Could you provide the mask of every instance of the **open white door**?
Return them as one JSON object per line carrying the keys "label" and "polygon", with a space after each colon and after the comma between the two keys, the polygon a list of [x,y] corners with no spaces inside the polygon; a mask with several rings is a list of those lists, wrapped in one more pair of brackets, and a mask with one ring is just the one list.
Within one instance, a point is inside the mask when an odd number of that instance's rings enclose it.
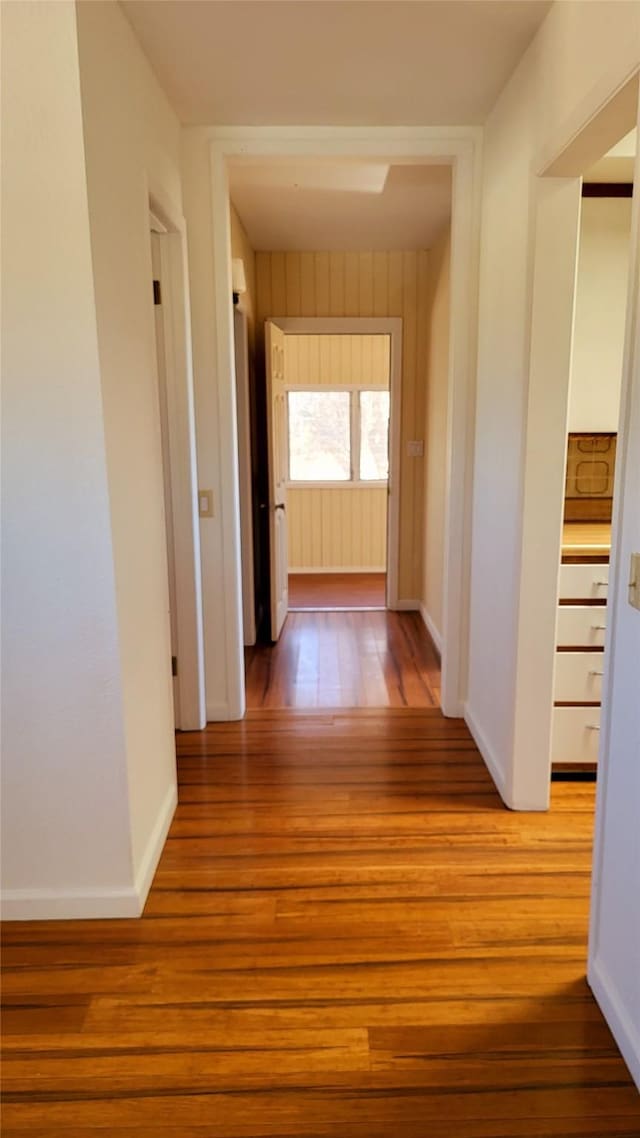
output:
{"label": "open white door", "polygon": [[177,677],[178,645],[175,545],[171,471],[165,335],[162,307],[161,256],[157,231],[151,230],[151,241],[157,372],[162,454],[168,578],[174,709],[175,726],[180,727],[180,691]]}
{"label": "open white door", "polygon": [[265,355],[267,390],[269,481],[270,584],[271,640],[278,639],[288,611],[288,548],[286,502],[287,464],[286,416],[286,399],[284,369],[284,333],[272,321],[265,321]]}

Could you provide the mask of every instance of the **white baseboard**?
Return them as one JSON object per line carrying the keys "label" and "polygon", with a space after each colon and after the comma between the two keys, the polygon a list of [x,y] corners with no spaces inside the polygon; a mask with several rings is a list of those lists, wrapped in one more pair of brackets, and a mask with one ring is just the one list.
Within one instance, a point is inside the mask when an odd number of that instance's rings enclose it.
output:
{"label": "white baseboard", "polygon": [[424,603],[420,601],[419,610],[425,627],[439,654],[442,656],[442,636],[436,626]]}
{"label": "white baseboard", "polygon": [[640,1036],[635,1026],[631,1021],[609,977],[597,959],[590,962],[588,973],[588,981],[597,1002],[608,1024],[635,1083],[640,1091]]}
{"label": "white baseboard", "polygon": [[301,567],[289,566],[288,571],[289,575],[295,574],[299,575],[312,574],[386,574],[387,570],[386,565],[378,566],[307,566]]}
{"label": "white baseboard", "polygon": [[96,889],[91,891],[25,890],[3,890],[0,900],[3,920],[10,921],[84,919],[137,918],[142,913],[137,890],[132,887],[120,889]]}
{"label": "white baseboard", "polygon": [[468,703],[464,703],[464,718],[497,789],[502,799],[508,807],[512,808],[507,791],[503,773],[492,749],[488,743]]}
{"label": "white baseboard", "polygon": [[206,708],[206,714],[207,722],[224,722],[233,720],[239,717],[232,714],[228,703],[211,704],[207,703]]}
{"label": "white baseboard", "polygon": [[420,601],[415,599],[399,599],[390,607],[395,611],[420,611]]}
{"label": "white baseboard", "polygon": [[135,892],[138,899],[139,911],[137,915],[142,913],[155,873],[178,802],[177,786],[174,782],[168,790],[149,838],[135,878]]}

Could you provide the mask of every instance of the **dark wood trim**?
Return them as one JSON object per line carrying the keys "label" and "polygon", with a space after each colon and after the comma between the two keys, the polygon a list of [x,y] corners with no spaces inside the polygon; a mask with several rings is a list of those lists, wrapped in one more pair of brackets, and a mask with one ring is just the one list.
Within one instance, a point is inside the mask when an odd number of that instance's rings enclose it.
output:
{"label": "dark wood trim", "polygon": [[615,183],[591,182],[585,182],[582,187],[582,198],[631,198],[633,195],[633,182]]}
{"label": "dark wood trim", "polygon": [[594,783],[597,779],[597,770],[580,769],[572,770],[564,769],[558,770],[552,769],[551,778],[551,782],[579,782]]}

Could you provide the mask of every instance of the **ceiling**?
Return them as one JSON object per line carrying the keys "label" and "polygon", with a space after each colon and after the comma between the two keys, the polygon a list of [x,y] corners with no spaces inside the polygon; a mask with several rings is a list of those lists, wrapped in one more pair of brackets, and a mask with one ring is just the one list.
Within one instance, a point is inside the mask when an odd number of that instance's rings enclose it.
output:
{"label": "ceiling", "polygon": [[598,162],[585,173],[584,182],[617,183],[631,183],[634,179],[635,156],[637,145],[637,130],[635,128],[617,144]]}
{"label": "ceiling", "polygon": [[476,125],[483,121],[552,4],[547,0],[297,0],[120,0],[123,8],[171,101],[183,123],[241,125]]}
{"label": "ceiling", "polygon": [[232,166],[229,171],[231,198],[242,220],[252,245],[257,250],[404,250],[429,248],[448,221],[451,211],[451,168],[446,166],[355,161],[261,162]]}

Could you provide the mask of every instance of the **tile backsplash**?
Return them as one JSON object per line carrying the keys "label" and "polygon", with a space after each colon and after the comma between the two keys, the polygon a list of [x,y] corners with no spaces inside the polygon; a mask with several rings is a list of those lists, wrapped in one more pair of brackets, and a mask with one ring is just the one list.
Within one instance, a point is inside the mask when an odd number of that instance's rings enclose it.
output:
{"label": "tile backsplash", "polygon": [[616,434],[596,434],[570,433],[568,437],[567,463],[565,493],[565,521],[577,521],[590,520],[607,521],[611,519],[616,449]]}

